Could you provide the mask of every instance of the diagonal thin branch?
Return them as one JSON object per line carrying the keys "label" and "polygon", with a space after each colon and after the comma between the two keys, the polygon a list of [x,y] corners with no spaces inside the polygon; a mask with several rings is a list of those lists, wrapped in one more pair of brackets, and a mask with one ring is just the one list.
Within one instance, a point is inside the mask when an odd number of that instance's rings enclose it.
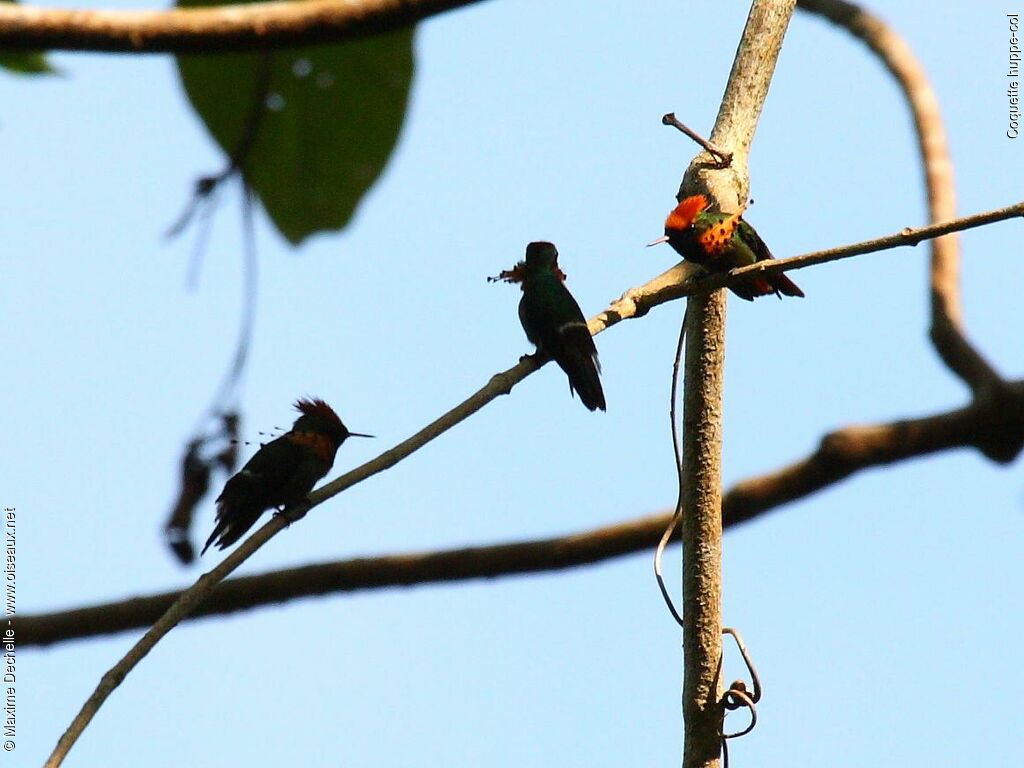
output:
{"label": "diagonal thin branch", "polygon": [[908,227],[899,232],[866,241],[782,259],[764,261],[723,274],[705,275],[701,269],[686,262],[679,263],[642,286],[628,290],[602,313],[590,321],[590,328],[594,334],[624,319],[642,316],[655,307],[668,301],[731,285],[752,274],[781,272],[813,266],[855,256],[906,246],[917,246],[920,242],[952,232],[960,231],[1014,218],[1024,217],[1024,201],[1003,208],[915,229]]}
{"label": "diagonal thin branch", "polygon": [[217,566],[182,593],[169,608],[117,664],[105,673],[94,691],[85,702],[77,715],[61,737],[44,766],[48,768],[59,766],[98,710],[113,691],[117,688],[127,675],[169,631],[193,611],[206,597],[218,583],[234,570],[273,534],[268,524],[256,532]]}
{"label": "diagonal thin branch", "polygon": [[[907,230],[879,239],[747,267],[726,275],[705,276],[696,282],[685,277],[694,268],[681,263],[641,287],[631,289],[588,323],[595,334],[626,319],[642,316],[656,306],[673,299],[729,284],[749,272],[794,269],[901,245],[911,245],[942,232],[985,224],[1024,214],[1024,203],[1002,209],[916,230]],[[416,568],[405,575],[392,576],[398,561],[408,562],[408,558],[430,558],[434,555],[402,556],[357,560],[379,576],[382,581],[367,580],[357,572],[334,577],[317,572],[326,589],[279,588],[270,583],[276,573],[234,580],[210,593],[210,602],[189,615],[198,616],[231,612],[281,600],[339,590],[358,589],[439,580],[436,574]],[[20,645],[27,646],[132,629],[151,624],[182,592],[175,592],[75,610],[15,618]],[[355,482],[392,466],[402,458],[400,447],[411,450],[455,424],[449,421],[467,416],[539,368],[537,358],[527,357],[511,368],[494,376],[482,390],[414,437],[313,493],[310,500],[319,504]],[[982,444],[966,437],[975,418],[988,425],[998,413],[990,413],[989,400],[937,418],[936,425],[951,424],[946,433],[958,436],[936,449]],[[481,571],[465,571],[444,559],[445,569],[454,568],[455,579],[520,572],[514,567],[498,563],[505,560],[501,546],[456,550],[479,562]],[[782,503],[806,494],[807,490],[778,501],[759,496],[744,502],[741,517],[733,517],[734,489],[726,498],[725,525],[752,518]],[[1016,455],[1011,448],[1018,436],[997,424],[982,433],[990,439],[991,446],[984,451],[997,460],[1008,461]],[[226,575],[239,564],[234,555],[249,554],[271,535],[260,536],[259,541],[244,544],[211,573]],[[595,551],[596,561],[618,553],[619,533],[583,533],[582,547],[590,548],[592,536],[613,542],[609,551]],[[561,548],[568,539],[551,540],[555,559],[536,562],[537,571],[578,564],[571,558],[560,566]],[[916,428],[909,431],[925,439],[934,434],[933,427]],[[275,533],[287,523],[276,517],[266,525]],[[246,584],[242,593],[229,588],[228,584]],[[775,486],[755,478],[756,487]],[[1020,408],[1020,402],[1012,401],[1011,413]],[[906,456],[920,455],[916,446]],[[628,544],[622,553],[637,551]],[[219,570],[230,562],[234,565],[226,571]],[[452,553],[434,553],[446,557]]]}
{"label": "diagonal thin branch", "polygon": [[703,290],[722,285],[727,286],[749,274],[768,274],[804,268],[864,254],[906,246],[915,247],[923,241],[940,239],[948,233],[962,231],[1014,218],[1024,218],[1024,201],[1006,207],[949,221],[945,221],[918,228],[906,228],[900,232],[866,241],[783,259],[767,260],[723,274],[708,275],[699,279],[698,283]]}
{"label": "diagonal thin branch", "polygon": [[[595,335],[624,320],[642,316],[655,306],[685,296],[707,293],[722,285],[727,285],[754,271],[779,271],[824,263],[846,257],[918,243],[941,234],[1018,216],[1024,216],[1024,203],[1004,209],[916,230],[906,229],[899,233],[867,242],[793,258],[758,264],[735,270],[728,276],[712,275],[695,282],[690,279],[695,268],[687,263],[679,264],[640,287],[629,291],[588,322],[589,331]],[[510,369],[494,375],[483,388],[415,434],[372,460],[344,474],[310,494],[310,508],[340,493],[353,485],[389,468],[474,413],[499,396],[509,394],[514,386],[538,369],[545,362],[534,356],[527,356]],[[278,530],[287,523],[281,520]]]}
{"label": "diagonal thin branch", "polygon": [[[59,741],[46,764],[47,768],[58,767],[105,700],[160,639],[192,612],[206,597],[217,583],[233,571],[267,541],[292,521],[297,520],[310,509],[355,484],[389,468],[477,411],[500,395],[509,393],[514,385],[538,369],[547,361],[536,356],[527,356],[510,369],[492,376],[486,385],[457,406],[390,450],[311,493],[307,502],[286,514],[275,516],[240,545],[218,566],[185,591],[157,622],[116,665],[107,672]],[[673,284],[689,275],[693,268],[681,263],[637,289],[633,289],[588,323],[591,333],[595,334],[625,319],[641,316],[654,306],[680,296],[707,292],[711,286],[687,287]]]}
{"label": "diagonal thin branch", "polygon": [[[923,166],[928,198],[929,219],[933,222],[951,219],[956,216],[956,205],[953,166],[936,94],[920,62],[904,39],[882,19],[845,0],[800,0],[799,7],[827,18],[861,40],[877,55],[901,88],[911,110]],[[937,353],[949,369],[963,380],[975,394],[986,387],[1001,386],[1004,382],[995,370],[966,338],[963,327],[959,285],[960,248],[957,237],[949,236],[932,241],[930,280],[931,320],[930,336]]]}

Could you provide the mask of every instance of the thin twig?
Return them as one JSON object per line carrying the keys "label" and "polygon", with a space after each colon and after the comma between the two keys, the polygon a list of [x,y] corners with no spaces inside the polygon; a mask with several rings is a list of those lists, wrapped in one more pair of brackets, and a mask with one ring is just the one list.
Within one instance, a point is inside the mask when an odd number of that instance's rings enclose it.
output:
{"label": "thin twig", "polygon": [[756,726],[758,718],[757,714],[756,703],[760,701],[762,690],[759,676],[746,648],[745,644],[739,632],[732,628],[724,627],[722,632],[729,635],[733,638],[750,675],[753,689],[749,691],[744,680],[735,680],[723,695],[721,701],[726,710],[734,711],[744,706],[750,712],[750,720],[747,726],[739,731],[722,734],[722,746],[723,756],[727,754],[727,740],[743,736],[751,732]]}
{"label": "thin twig", "polygon": [[710,154],[716,157],[721,168],[727,167],[732,162],[732,153],[723,151],[716,147],[700,135],[678,120],[674,113],[667,113],[662,118],[662,123],[676,128],[702,147]]}
{"label": "thin twig", "polygon": [[[264,103],[270,84],[272,53],[262,52],[258,66],[258,75],[252,98],[252,106],[237,147],[230,157],[228,167],[218,175],[200,180],[195,197],[168,236],[179,233],[189,223],[193,212],[200,212],[200,238],[197,243],[205,246],[212,223],[212,214],[220,187],[227,179],[237,176],[240,181],[243,243],[242,254],[242,295],[241,318],[233,357],[210,403],[194,429],[188,448],[188,458],[194,459],[199,472],[205,472],[208,481],[210,468],[198,454],[210,439],[208,424],[211,419],[226,425],[225,418],[230,413],[237,427],[237,409],[234,404],[251,347],[258,295],[258,249],[254,221],[255,195],[248,185],[243,172],[265,110]],[[192,509],[208,490],[205,484],[200,494],[190,500],[191,506],[176,506],[165,526],[168,544],[173,553],[185,563],[191,563],[195,557],[190,538]],[[192,266],[196,273],[203,251],[198,249],[193,255]],[[205,193],[198,192],[199,188],[208,189]]]}
{"label": "thin twig", "polygon": [[534,357],[525,357],[519,364],[503,374],[497,374],[477,393],[402,443],[369,462],[349,472],[311,494],[308,502],[274,516],[243,543],[216,568],[187,589],[157,622],[103,678],[61,738],[45,767],[55,768],[61,764],[64,758],[108,696],[123,680],[130,670],[142,660],[152,647],[203,600],[215,584],[236,568],[262,545],[291,522],[302,516],[312,507],[353,485],[392,466],[470,415],[499,395],[508,393],[512,386],[508,381],[510,372],[520,373],[522,377],[539,367]]}
{"label": "thin twig", "polygon": [[728,273],[707,274],[686,262],[681,262],[639,288],[630,289],[611,305],[598,319],[608,316],[602,327],[609,326],[622,319],[642,316],[656,306],[675,299],[732,285],[753,274],[768,274],[804,268],[852,257],[907,246],[916,246],[921,242],[952,232],[960,231],[1014,218],[1024,217],[1024,201],[1003,208],[918,228],[905,228],[899,232],[870,240],[786,258],[761,261],[749,266],[735,269]]}
{"label": "thin twig", "polygon": [[682,447],[679,435],[678,403],[679,385],[679,377],[684,348],[684,344],[688,313],[684,311],[674,355],[670,388],[669,412],[673,450],[677,476],[677,499],[673,512],[655,551],[654,566],[656,581],[666,606],[676,623],[683,627],[683,620],[666,585],[662,567],[663,555],[668,544],[677,529],[682,512],[684,489]]}
{"label": "thin twig", "polygon": [[[194,184],[193,192],[184,210],[166,232],[165,238],[174,239],[185,230],[197,213],[207,220],[211,218],[218,192],[225,182],[239,174],[243,179],[243,206],[250,192],[245,175],[251,154],[259,137],[261,127],[269,111],[265,103],[271,88],[275,57],[272,51],[261,50],[257,64],[256,76],[250,98],[250,107],[242,126],[241,132],[229,154],[225,166],[217,173],[200,177]],[[196,273],[208,238],[208,231],[198,236],[191,272]],[[194,284],[195,276],[190,274],[190,281]]]}
{"label": "thin twig", "polygon": [[105,701],[131,671],[166,634],[201,603],[213,588],[240,565],[273,534],[268,525],[256,532],[209,573],[205,574],[191,587],[183,593],[117,664],[105,673],[94,691],[85,702],[79,712],[60,739],[45,764],[45,768],[55,768],[61,765],[70,750]]}
{"label": "thin twig", "polygon": [[747,650],[742,637],[736,629],[729,627],[723,627],[723,634],[728,634],[733,638],[750,675],[752,684],[752,689],[749,697],[752,702],[756,703],[760,701],[762,694],[762,690],[760,678]]}
{"label": "thin twig", "polygon": [[723,733],[722,738],[722,747],[724,752],[726,747],[725,742],[727,740],[741,737],[748,734],[753,730],[757,723],[757,712],[755,704],[752,699],[746,692],[738,688],[728,690],[723,697],[723,706],[728,710],[733,710],[738,709],[742,706],[747,708],[751,718],[747,726],[739,731],[731,733]]}

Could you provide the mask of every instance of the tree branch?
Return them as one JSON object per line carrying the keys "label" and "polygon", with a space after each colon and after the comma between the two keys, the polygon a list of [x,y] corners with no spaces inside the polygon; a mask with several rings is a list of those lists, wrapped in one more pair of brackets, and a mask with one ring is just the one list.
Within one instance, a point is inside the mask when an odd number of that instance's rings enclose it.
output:
{"label": "tree branch", "polygon": [[300,0],[296,2],[271,2],[160,11],[136,10],[80,10],[52,9],[2,3],[0,7],[0,50],[55,49],[85,51],[154,53],[210,53],[263,50],[321,43],[335,43],[402,28],[421,20],[481,0]]}
{"label": "tree branch", "polygon": [[589,323],[594,334],[624,319],[643,316],[653,308],[669,301],[741,282],[745,276],[794,270],[860,255],[907,246],[917,246],[920,242],[946,234],[1018,217],[1024,217],[1024,201],[1007,207],[962,218],[915,229],[908,227],[896,233],[866,241],[782,259],[767,260],[726,273],[706,274],[699,268],[687,262],[681,262],[640,287],[630,289]]}
{"label": "tree branch", "polygon": [[[506,371],[493,375],[486,385],[454,408],[400,444],[311,493],[305,504],[272,518],[239,546],[219,565],[182,593],[178,599],[121,661],[108,671],[60,740],[46,765],[50,768],[58,766],[105,700],[131,670],[165,634],[191,613],[209,594],[215,584],[226,577],[268,540],[289,524],[305,515],[308,510],[357,483],[389,468],[477,411],[500,395],[509,393],[516,384],[548,361],[535,355],[525,357],[516,365]],[[625,319],[642,315],[652,307],[683,295],[709,292],[711,285],[678,285],[672,291],[671,280],[686,279],[690,265],[680,264],[655,278],[646,285],[625,294],[608,309],[589,321],[588,326],[593,335]]]}
{"label": "tree branch", "polygon": [[[863,41],[880,59],[895,79],[906,97],[914,121],[927,189],[929,218],[933,222],[951,219],[956,216],[956,206],[953,167],[936,94],[922,66],[905,40],[880,18],[844,0],[799,0],[801,8],[825,17]],[[998,387],[1006,384],[997,372],[966,338],[963,328],[959,286],[960,249],[958,238],[951,236],[932,240],[930,280],[931,318],[930,337],[937,352],[948,368],[968,385],[975,394],[987,387]]]}
{"label": "tree branch", "polygon": [[732,284],[747,274],[766,274],[794,270],[864,254],[906,246],[916,246],[923,241],[941,237],[949,233],[962,231],[1013,218],[1024,217],[1024,201],[1006,207],[953,220],[941,222],[920,228],[906,228],[897,233],[858,243],[782,259],[767,260],[723,274],[717,274],[699,278],[697,283],[702,290]]}
{"label": "tree branch", "polygon": [[[187,619],[222,615],[302,598],[391,587],[436,584],[558,570],[604,561],[652,549],[669,521],[668,512],[554,538],[418,553],[404,553],[321,563],[227,580],[213,588]],[[723,497],[723,526],[730,529],[839,482],[860,471],[958,448],[974,448],[1000,464],[1012,461],[1024,446],[1024,380],[1011,383],[1009,400],[990,396],[958,409],[927,416],[884,423],[843,427],[824,436],[815,452],[784,468],[736,483]],[[40,646],[148,627],[183,593],[173,591],[52,613],[16,616],[13,624],[19,647]]]}
{"label": "tree branch", "polygon": [[45,764],[45,768],[55,768],[60,765],[100,707],[127,675],[169,631],[186,617],[205,599],[212,589],[245,560],[275,532],[268,524],[256,532],[209,573],[205,574],[191,587],[178,595],[174,602],[122,659],[104,674],[96,688],[86,701],[58,742]]}
{"label": "tree branch", "polygon": [[836,483],[863,469],[881,466],[955,448],[973,447],[993,461],[1003,464],[1013,461],[1024,447],[1024,380],[1010,383],[1005,392],[993,390],[965,407],[924,417],[877,424],[848,426],[824,435],[814,453],[799,461],[771,473],[740,482],[729,491],[724,500],[726,525],[736,525],[755,518],[774,508],[807,496]]}
{"label": "tree branch", "polygon": [[[687,302],[683,411],[683,458],[680,476],[682,564],[683,688],[684,743],[683,768],[716,768],[719,764],[724,711],[720,704],[721,692],[722,625],[721,612],[722,574],[722,490],[721,486],[722,406],[724,385],[726,297],[723,289],[706,295],[690,297]],[[749,19],[744,41],[758,29]]]}
{"label": "tree branch", "polygon": [[[725,291],[720,289],[690,298],[687,303],[683,431],[683,462],[679,480],[682,503],[681,536],[684,551],[682,574],[683,664],[684,768],[718,768],[722,745],[724,710],[721,702],[722,688],[721,551],[722,523],[721,467],[726,303]],[[678,201],[695,192],[706,192],[720,210],[730,211],[743,204],[749,193],[748,154],[796,0],[753,0],[709,142],[730,155],[732,161],[725,169],[707,149],[691,161],[677,192]]]}
{"label": "tree branch", "polygon": [[[436,559],[456,579],[556,569],[635,552],[648,545],[636,545],[636,535],[646,542],[647,528],[637,533],[630,523],[566,538],[426,554],[390,556],[308,567],[325,589],[303,583],[300,569],[234,580],[208,593],[212,602],[189,615],[200,616],[233,612],[276,601],[332,592],[446,580],[431,568]],[[910,228],[883,238],[746,267],[725,275],[709,275],[693,281],[694,266],[682,263],[625,294],[588,323],[594,335],[624,320],[642,316],[664,302],[731,284],[749,273],[796,269],[903,245],[914,245],[929,237],[1024,215],[1024,202],[1013,206],[915,230]],[[902,452],[889,440],[890,461],[920,455],[928,444],[937,443],[935,450],[973,445],[995,461],[1011,461],[1017,454],[1021,437],[1014,429],[1014,421],[999,418],[1019,411],[1024,400],[1019,383],[1014,383],[1004,409],[993,409],[994,394],[967,408],[934,417],[932,421],[915,420],[871,428],[873,435],[914,434],[921,442]],[[138,628],[152,623],[182,592],[176,592],[60,612],[15,618],[21,645],[44,645],[64,640]],[[310,494],[311,508],[361,480],[386,469],[501,394],[505,394],[542,364],[536,357],[526,357],[510,369],[494,375],[485,387],[410,439]],[[740,483],[725,499],[725,525],[741,522],[825,486],[789,481],[785,487],[798,488],[781,493],[781,480],[768,476]],[[260,545],[288,523],[284,518],[274,518],[264,526],[257,541],[247,541],[209,575],[229,573]],[[849,459],[850,471],[838,474],[836,480],[873,463]],[[577,561],[574,545],[593,554]],[[460,565],[463,558],[480,564],[478,570]],[[749,484],[766,492],[750,493],[744,490]],[[657,529],[664,519],[658,516],[651,530]],[[245,584],[242,593],[228,585]],[[515,565],[521,558],[530,565]],[[539,551],[549,549],[551,558]],[[607,541],[608,548],[594,543]]]}
{"label": "tree branch", "polygon": [[[564,538],[423,554],[389,556],[326,564],[232,580],[214,589],[205,588],[206,579],[224,578],[261,545],[289,522],[284,517],[274,517],[195,585],[211,602],[189,601],[195,616],[221,614],[304,596],[417,583],[462,579],[564,568],[643,550],[664,528],[667,518],[659,517],[637,529],[637,521]],[[886,457],[883,463],[955,447],[974,446],[994,460],[1007,463],[1017,455],[1024,437],[1020,414],[1024,408],[1024,384],[1017,382],[1004,393],[990,392],[967,408],[928,418],[866,428],[879,442],[868,452],[862,439],[850,439],[845,429],[823,439],[826,443],[865,447],[866,456],[837,454],[835,459],[805,459],[806,471],[786,470],[739,484],[724,499],[725,526],[751,519],[783,503],[802,497]],[[1024,215],[1024,203],[1004,209],[860,243],[736,270],[730,274],[688,279],[694,267],[681,263],[640,287],[631,289],[588,323],[595,334],[623,320],[644,315],[654,307],[671,300],[726,285],[751,271],[794,269],[882,249],[913,244],[940,233]],[[48,614],[22,616],[14,619],[20,646],[41,645],[151,625],[183,592],[174,592]],[[311,508],[360,480],[384,470],[512,387],[542,365],[536,357],[527,357],[514,367],[494,375],[480,391],[408,440],[311,494]],[[845,466],[823,485],[821,467]],[[902,451],[895,439],[913,435],[915,442]]]}

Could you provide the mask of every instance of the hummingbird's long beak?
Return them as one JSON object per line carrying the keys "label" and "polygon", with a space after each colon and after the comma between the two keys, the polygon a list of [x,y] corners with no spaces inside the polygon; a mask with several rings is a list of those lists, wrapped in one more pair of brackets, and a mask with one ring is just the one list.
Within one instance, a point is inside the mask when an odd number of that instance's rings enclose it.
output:
{"label": "hummingbird's long beak", "polygon": [[348,434],[349,437],[355,436],[356,437],[370,438],[374,438],[377,436],[367,434],[350,432]]}
{"label": "hummingbird's long beak", "polygon": [[659,244],[663,243],[668,242],[669,238],[668,236],[663,236],[659,238],[649,243],[648,243],[646,247],[650,247]]}

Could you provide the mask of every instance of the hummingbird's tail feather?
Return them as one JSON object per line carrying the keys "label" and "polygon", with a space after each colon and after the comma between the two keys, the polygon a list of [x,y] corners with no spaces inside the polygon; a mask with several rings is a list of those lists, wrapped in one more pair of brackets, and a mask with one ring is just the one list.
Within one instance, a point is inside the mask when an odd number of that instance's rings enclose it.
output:
{"label": "hummingbird's tail feather", "polygon": [[791,297],[804,297],[805,295],[801,289],[785,274],[781,272],[770,276],[768,279],[775,291]]}
{"label": "hummingbird's tail feather", "polygon": [[214,542],[221,551],[233,544],[255,524],[266,507],[253,497],[253,483],[244,471],[229,479],[217,501],[217,521],[214,529],[204,546],[201,556]]}
{"label": "hummingbird's tail feather", "polygon": [[585,406],[591,411],[598,409],[606,411],[606,402],[599,376],[600,367],[597,357],[596,347],[585,323],[566,323],[559,329],[560,343],[559,354],[553,356],[568,377],[571,391],[576,392]]}
{"label": "hummingbird's tail feather", "polygon": [[730,290],[736,295],[748,301],[753,301],[755,298],[776,293],[775,289],[770,285],[766,279],[760,277],[745,281],[738,282],[729,286]]}
{"label": "hummingbird's tail feather", "polygon": [[223,550],[232,545],[254,525],[262,513],[263,509],[255,509],[248,509],[219,512],[217,525],[205,544],[200,556],[215,542],[218,549]]}
{"label": "hummingbird's tail feather", "polygon": [[749,280],[744,280],[729,286],[734,293],[744,299],[750,301],[757,297],[774,294],[780,298],[784,295],[794,297],[804,297],[804,293],[792,280],[782,273],[755,277]]}

